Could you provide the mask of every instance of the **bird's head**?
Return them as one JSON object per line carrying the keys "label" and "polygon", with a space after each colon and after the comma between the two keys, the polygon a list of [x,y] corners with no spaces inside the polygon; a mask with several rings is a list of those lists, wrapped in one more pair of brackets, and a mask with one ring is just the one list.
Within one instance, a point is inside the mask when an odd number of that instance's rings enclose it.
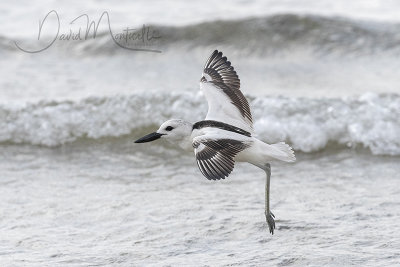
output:
{"label": "bird's head", "polygon": [[143,143],[152,141],[156,140],[160,138],[164,138],[169,141],[173,143],[178,143],[182,148],[186,149],[188,141],[191,147],[191,142],[190,137],[192,130],[192,124],[188,122],[178,119],[172,119],[163,123],[156,132],[151,133],[135,141],[135,143]]}

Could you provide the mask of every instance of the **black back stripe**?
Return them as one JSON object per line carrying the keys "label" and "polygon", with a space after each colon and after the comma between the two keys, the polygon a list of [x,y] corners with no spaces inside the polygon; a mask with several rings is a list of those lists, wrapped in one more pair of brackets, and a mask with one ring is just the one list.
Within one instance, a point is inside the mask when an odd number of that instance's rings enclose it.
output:
{"label": "black back stripe", "polygon": [[199,129],[208,127],[212,127],[222,129],[228,131],[234,132],[245,136],[251,137],[251,133],[240,128],[232,125],[217,121],[211,120],[205,120],[197,122],[193,125],[193,130],[195,129]]}

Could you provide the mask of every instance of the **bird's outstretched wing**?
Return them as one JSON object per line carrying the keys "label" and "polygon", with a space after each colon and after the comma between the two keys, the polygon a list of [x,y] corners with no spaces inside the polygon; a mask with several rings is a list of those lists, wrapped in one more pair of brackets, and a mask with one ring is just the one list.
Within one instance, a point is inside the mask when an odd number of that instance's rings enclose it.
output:
{"label": "bird's outstretched wing", "polygon": [[221,121],[238,127],[253,133],[253,125],[251,112],[248,102],[240,90],[240,80],[230,61],[217,50],[215,50],[207,61],[204,67],[202,77],[200,81],[200,87],[204,94],[208,102],[208,112],[205,120],[212,120]]}
{"label": "bird's outstretched wing", "polygon": [[203,137],[201,138],[194,138],[193,143],[194,150],[198,166],[200,170],[205,177],[210,180],[216,180],[223,179],[228,176],[232,171],[234,167],[234,157],[240,152],[250,146],[244,142],[238,140],[230,139],[208,139]]}

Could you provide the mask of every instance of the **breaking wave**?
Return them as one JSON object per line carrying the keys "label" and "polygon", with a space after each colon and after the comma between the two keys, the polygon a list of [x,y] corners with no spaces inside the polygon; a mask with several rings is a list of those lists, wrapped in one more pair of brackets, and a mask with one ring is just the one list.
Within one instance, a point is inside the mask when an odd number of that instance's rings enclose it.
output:
{"label": "breaking wave", "polygon": [[[186,47],[190,49],[207,46],[224,45],[249,53],[259,54],[272,53],[302,48],[321,55],[328,54],[369,54],[380,53],[384,51],[400,52],[400,37],[399,33],[400,24],[353,20],[337,17],[328,17],[313,15],[281,14],[255,18],[247,18],[235,20],[222,20],[200,23],[192,25],[178,26],[150,25],[159,32],[160,38],[153,48],[158,48],[163,51],[172,48],[179,48]],[[61,41],[56,42],[56,46],[67,48],[68,53],[75,52],[95,55],[104,54],[112,54],[121,49],[114,43],[106,29],[100,29],[95,39],[90,38],[84,41],[65,42]],[[5,37],[0,37],[0,49],[19,51],[12,42]],[[16,40],[28,46],[35,40]],[[128,40],[124,46],[133,47],[135,43],[130,44]]]}
{"label": "breaking wave", "polygon": [[[21,106],[0,105],[0,144],[23,144],[40,145],[52,147],[70,143],[83,138],[96,139],[107,137],[119,138],[128,135],[138,136],[143,133],[143,128],[157,128],[160,123],[171,118],[180,118],[194,122],[204,118],[207,108],[206,100],[200,94],[180,93],[144,93],[126,96],[102,97],[91,97],[79,101],[45,102],[32,103]],[[400,94],[376,94],[368,93],[356,98],[338,99],[319,99],[276,97],[256,97],[248,96],[255,121],[255,129],[260,139],[269,142],[287,141],[298,151],[309,152],[321,150],[333,143],[345,147],[363,146],[370,149],[373,154],[386,155],[400,155]]]}

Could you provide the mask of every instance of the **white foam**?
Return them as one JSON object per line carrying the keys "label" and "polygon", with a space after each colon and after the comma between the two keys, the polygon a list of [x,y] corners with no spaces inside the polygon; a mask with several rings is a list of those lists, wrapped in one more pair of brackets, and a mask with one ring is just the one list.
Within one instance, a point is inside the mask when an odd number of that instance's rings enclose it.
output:
{"label": "white foam", "polygon": [[[41,102],[34,104],[28,104],[23,107],[0,106],[0,142],[23,143],[48,146],[56,146],[72,142],[81,138],[117,137],[130,134],[134,134],[145,127],[155,126],[170,118],[182,118],[193,122],[203,119],[207,109],[206,102],[201,95],[193,93],[183,93],[158,94],[147,93],[138,95],[107,97],[101,98],[97,97],[89,98],[76,102]],[[273,143],[281,141],[285,141],[292,145],[294,149],[306,152],[311,152],[323,149],[330,143],[346,146],[352,146],[361,145],[370,149],[373,154],[392,155],[400,155],[400,95],[379,95],[370,93],[357,98],[345,99],[320,99],[273,97],[255,97],[250,103],[255,121],[255,129],[262,140]]]}
{"label": "white foam", "polygon": [[398,95],[386,95],[366,94],[356,99],[300,99],[278,98],[259,98],[254,101],[254,116],[262,119],[256,121],[255,126],[260,135],[272,143],[284,139],[288,140],[296,150],[310,152],[322,149],[330,142],[348,146],[353,146],[360,144],[368,148],[375,154],[400,155],[400,125],[398,117],[400,113],[400,99]]}

